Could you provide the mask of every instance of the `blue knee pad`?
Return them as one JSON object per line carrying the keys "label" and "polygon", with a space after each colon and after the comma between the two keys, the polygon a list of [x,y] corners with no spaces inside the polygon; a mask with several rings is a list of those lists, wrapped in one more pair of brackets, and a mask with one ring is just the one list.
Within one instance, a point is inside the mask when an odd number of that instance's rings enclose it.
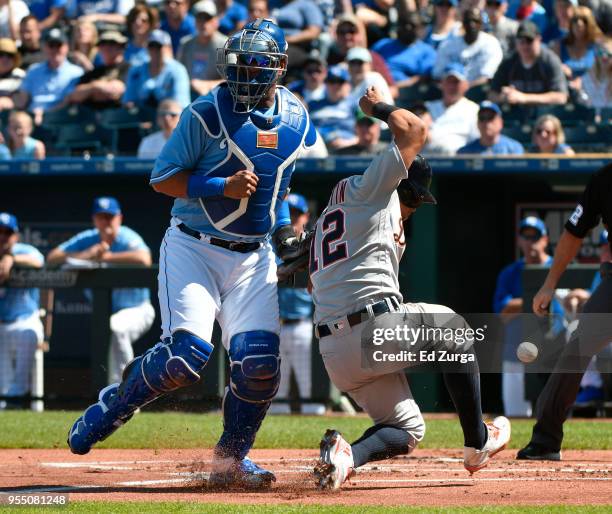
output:
{"label": "blue knee pad", "polygon": [[81,417],[76,420],[68,436],[68,443],[73,453],[86,454],[96,442],[103,440],[131,418],[134,411],[168,392],[193,384],[200,379],[199,373],[205,366],[214,348],[211,344],[186,331],[176,331],[172,338],[156,345],[141,356],[135,358],[125,368],[121,383],[109,386],[101,391],[98,402],[87,409]]}
{"label": "blue knee pad", "polygon": [[237,397],[247,402],[262,403],[269,402],[276,395],[280,381],[279,336],[271,332],[263,331],[251,331],[234,335],[230,342],[229,354],[230,360],[230,387],[233,394]]}

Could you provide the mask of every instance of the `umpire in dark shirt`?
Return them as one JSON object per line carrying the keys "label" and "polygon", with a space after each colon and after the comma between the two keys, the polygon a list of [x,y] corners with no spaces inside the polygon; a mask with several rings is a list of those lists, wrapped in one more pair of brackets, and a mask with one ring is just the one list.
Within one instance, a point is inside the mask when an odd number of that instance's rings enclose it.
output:
{"label": "umpire in dark shirt", "polygon": [[[584,306],[579,325],[571,340],[565,347],[536,404],[536,422],[530,443],[517,453],[517,459],[540,460],[560,460],[560,450],[563,437],[563,424],[576,398],[582,377],[593,355],[603,350],[612,339],[612,315],[594,315],[594,313],[612,313],[612,261],[601,264],[602,281]],[[533,300],[533,311],[541,317],[547,313],[556,285],[567,266],[577,254],[587,233],[602,220],[609,233],[612,226],[612,164],[608,164],[595,173],[591,178],[575,210],[565,225],[565,229],[556,248],[553,263],[543,285]]]}

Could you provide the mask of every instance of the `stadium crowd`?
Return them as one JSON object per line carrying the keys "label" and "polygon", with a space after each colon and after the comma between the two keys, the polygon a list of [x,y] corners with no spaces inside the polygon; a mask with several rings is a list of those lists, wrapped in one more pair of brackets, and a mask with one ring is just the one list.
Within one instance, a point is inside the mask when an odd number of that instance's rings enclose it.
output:
{"label": "stadium crowd", "polygon": [[306,103],[321,139],[309,156],[373,154],[390,135],[376,120],[363,120],[356,103],[367,87],[375,84],[388,101],[414,109],[431,127],[426,152],[443,155],[468,154],[497,155],[536,153],[571,155],[576,152],[609,150],[612,78],[612,8],[610,2],[594,0],[468,0],[272,0],[172,0],[140,2],[128,0],[0,0],[0,122],[3,133],[0,158],[43,158],[47,155],[78,155],[85,151],[154,157],[147,149],[164,140],[177,122],[170,119],[199,95],[206,94],[221,81],[215,64],[216,51],[230,34],[251,19],[264,16],[276,20],[287,36],[289,63],[284,83]]}

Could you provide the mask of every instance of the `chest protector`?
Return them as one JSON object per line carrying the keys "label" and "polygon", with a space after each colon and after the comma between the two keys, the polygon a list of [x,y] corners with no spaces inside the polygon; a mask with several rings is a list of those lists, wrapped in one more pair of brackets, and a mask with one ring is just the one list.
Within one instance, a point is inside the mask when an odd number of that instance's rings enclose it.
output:
{"label": "chest protector", "polygon": [[295,164],[309,129],[309,118],[302,104],[286,89],[278,87],[276,92],[277,114],[266,116],[258,112],[234,113],[232,101],[228,88],[221,86],[213,92],[216,102],[203,102],[192,105],[192,109],[205,121],[207,131],[213,136],[223,138],[221,149],[226,143],[228,152],[226,158],[209,171],[207,176],[226,178],[243,169],[253,171],[259,178],[257,189],[251,197],[238,200],[222,197],[199,198],[200,203],[211,224],[218,230],[229,235],[247,237],[263,237],[272,229],[276,220],[276,208],[285,196]]}

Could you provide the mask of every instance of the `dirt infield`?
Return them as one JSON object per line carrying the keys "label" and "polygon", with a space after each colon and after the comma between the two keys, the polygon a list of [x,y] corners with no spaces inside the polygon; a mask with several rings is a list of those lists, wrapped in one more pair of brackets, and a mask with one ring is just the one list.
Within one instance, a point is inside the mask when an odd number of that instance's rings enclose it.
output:
{"label": "dirt infield", "polygon": [[417,450],[412,457],[395,459],[362,467],[357,475],[342,491],[331,493],[316,490],[310,472],[318,452],[301,450],[256,450],[251,453],[255,461],[275,472],[278,480],[268,492],[210,491],[205,486],[206,473],[210,468],[211,450],[94,450],[86,456],[76,456],[63,449],[48,450],[0,450],[0,492],[70,492],[71,501],[88,500],[121,501],[177,501],[231,503],[290,503],[399,505],[428,506],[469,505],[608,504],[612,502],[612,451],[566,451],[562,463],[513,461],[515,450],[503,452],[493,459],[488,467],[472,476],[462,467],[461,452],[454,450]]}

